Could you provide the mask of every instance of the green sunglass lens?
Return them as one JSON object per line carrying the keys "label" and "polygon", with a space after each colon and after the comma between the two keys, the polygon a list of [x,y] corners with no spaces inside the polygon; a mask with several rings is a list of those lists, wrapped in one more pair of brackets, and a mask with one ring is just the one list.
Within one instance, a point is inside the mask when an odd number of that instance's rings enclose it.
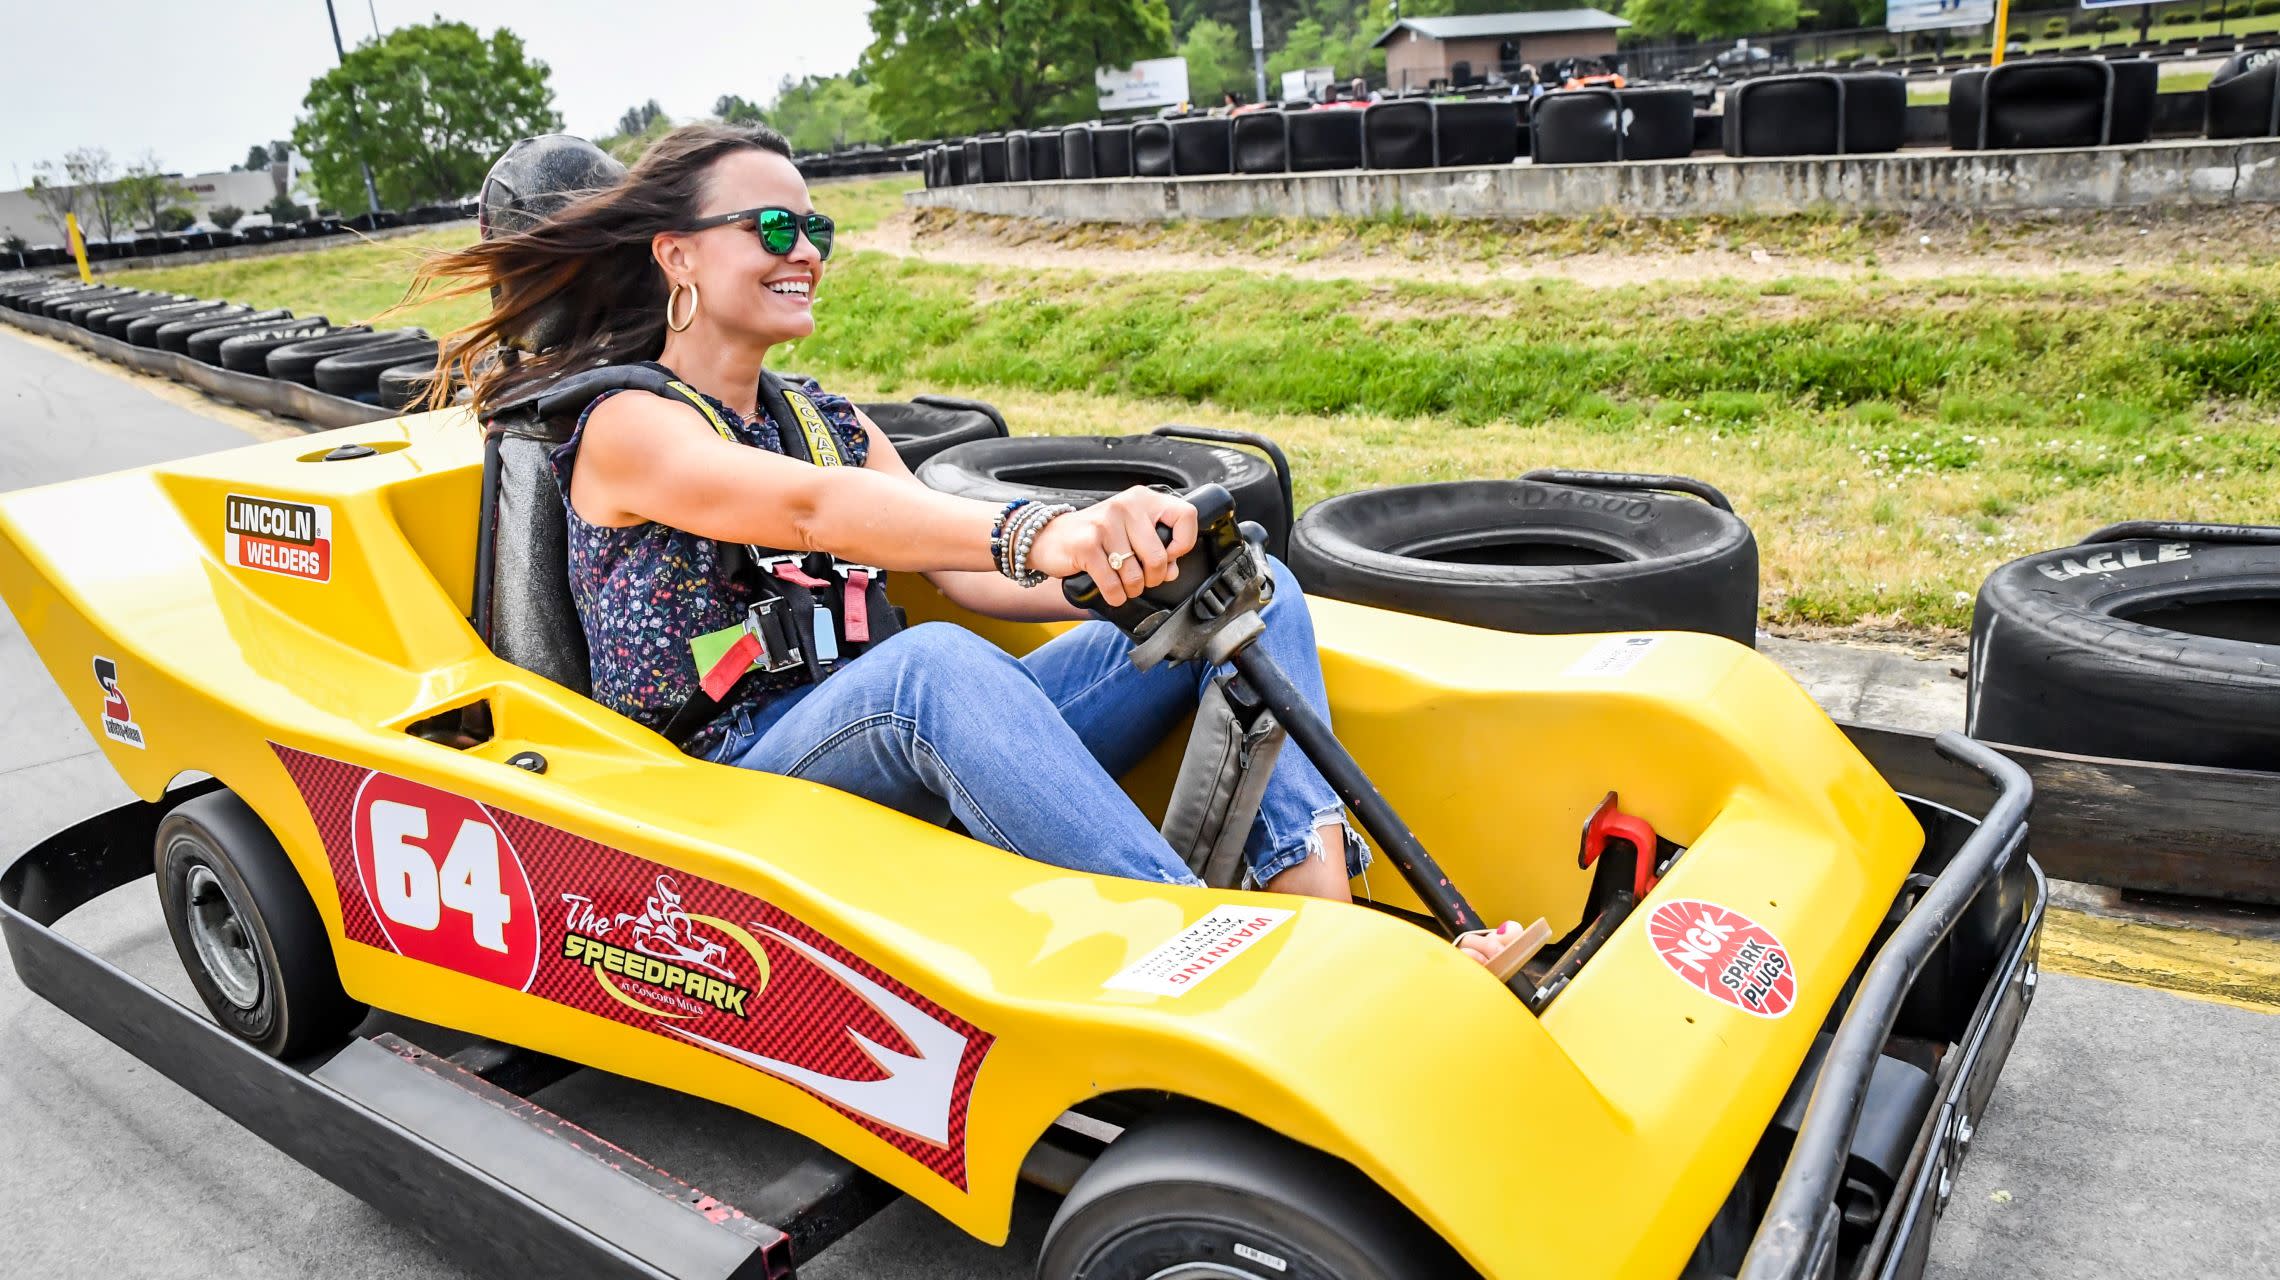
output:
{"label": "green sunglass lens", "polygon": [[810,215],[807,220],[806,233],[811,242],[815,247],[820,258],[828,258],[831,252],[835,227],[833,223],[828,217],[821,215]]}
{"label": "green sunglass lens", "polygon": [[768,253],[780,256],[789,254],[796,243],[798,228],[794,216],[786,210],[766,209],[758,215],[756,227],[762,246]]}

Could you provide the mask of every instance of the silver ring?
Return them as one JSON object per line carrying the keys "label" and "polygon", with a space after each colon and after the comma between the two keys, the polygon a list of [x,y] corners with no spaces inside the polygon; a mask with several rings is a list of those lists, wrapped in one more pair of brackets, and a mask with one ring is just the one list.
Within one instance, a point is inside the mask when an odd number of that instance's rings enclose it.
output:
{"label": "silver ring", "polygon": [[1120,573],[1125,564],[1132,558],[1131,553],[1122,550],[1111,552],[1107,558],[1108,566],[1112,572]]}

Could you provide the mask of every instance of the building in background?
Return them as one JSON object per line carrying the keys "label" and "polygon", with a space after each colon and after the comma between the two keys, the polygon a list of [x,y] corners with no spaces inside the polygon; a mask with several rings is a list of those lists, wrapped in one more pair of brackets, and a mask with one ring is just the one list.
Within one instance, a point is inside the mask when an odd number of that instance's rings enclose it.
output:
{"label": "building in background", "polygon": [[[297,204],[312,205],[313,198],[306,189],[307,164],[298,154],[264,169],[238,170],[192,175],[170,175],[178,190],[173,204],[191,211],[198,227],[210,227],[209,215],[216,209],[232,205],[245,212],[240,228],[268,223],[268,208],[279,194],[289,195]],[[64,244],[66,238],[62,228],[50,220],[47,210],[23,189],[0,191],[0,241],[15,237],[32,246]],[[82,198],[79,218],[83,233],[92,239],[102,234],[88,212],[87,201]],[[114,223],[114,239],[130,239],[140,230],[123,217]]]}
{"label": "building in background", "polygon": [[1386,51],[1387,85],[1394,93],[1441,84],[1456,86],[1483,82],[1495,77],[1507,81],[1518,78],[1522,64],[1537,65],[1558,60],[1608,58],[1616,52],[1617,33],[1632,24],[1604,11],[1586,8],[1462,16],[1404,18],[1374,42]]}

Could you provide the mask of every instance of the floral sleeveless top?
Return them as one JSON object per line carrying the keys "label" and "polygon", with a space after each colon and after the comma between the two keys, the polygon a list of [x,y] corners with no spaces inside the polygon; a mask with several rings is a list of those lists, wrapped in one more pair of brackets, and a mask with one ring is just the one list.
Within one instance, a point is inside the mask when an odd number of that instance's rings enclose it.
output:
{"label": "floral sleeveless top", "polygon": [[[589,525],[568,502],[577,451],[593,408],[618,391],[608,391],[586,406],[571,437],[550,454],[567,513],[569,586],[582,621],[590,657],[592,696],[604,705],[660,732],[699,685],[690,640],[741,622],[758,593],[728,571],[717,542],[653,522],[618,528]],[[864,466],[869,442],[848,399],[821,391],[812,378],[786,380],[809,395],[829,425],[847,466]],[[761,705],[784,692],[747,680],[734,691],[720,714],[681,745],[685,753],[702,756],[720,742],[730,711]],[[704,397],[744,444],[781,453],[775,426],[763,404],[749,423],[717,399]]]}

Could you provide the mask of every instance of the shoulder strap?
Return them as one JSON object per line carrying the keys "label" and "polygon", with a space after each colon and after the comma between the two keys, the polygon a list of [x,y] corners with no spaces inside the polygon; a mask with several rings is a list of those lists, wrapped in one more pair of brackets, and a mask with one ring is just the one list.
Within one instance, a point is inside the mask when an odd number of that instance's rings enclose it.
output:
{"label": "shoulder strap", "polygon": [[763,368],[760,386],[761,400],[777,430],[781,447],[786,456],[803,457],[817,466],[840,466],[845,464],[835,437],[813,400],[803,392],[791,387],[775,374]]}

